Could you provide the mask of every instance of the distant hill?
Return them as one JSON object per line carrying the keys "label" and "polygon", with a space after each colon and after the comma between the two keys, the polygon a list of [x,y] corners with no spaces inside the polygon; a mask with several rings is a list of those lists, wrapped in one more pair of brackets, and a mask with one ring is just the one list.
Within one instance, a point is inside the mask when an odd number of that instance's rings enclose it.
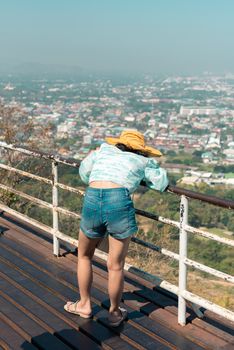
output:
{"label": "distant hill", "polygon": [[55,64],[44,64],[31,62],[28,62],[15,65],[11,64],[1,65],[0,68],[0,74],[5,76],[8,75],[12,75],[18,77],[43,78],[70,78],[75,77],[75,78],[88,76],[89,74],[87,71],[79,66],[70,66]]}
{"label": "distant hill", "polygon": [[92,69],[88,69],[81,67],[77,65],[70,66],[61,64],[44,64],[36,62],[26,62],[18,64],[15,64],[7,62],[0,62],[0,78],[7,78],[7,80],[10,76],[13,80],[22,79],[44,79],[48,80],[53,79],[61,79],[68,80],[70,79],[90,81],[101,79],[111,80],[113,84],[125,84],[132,83],[140,79],[144,79],[144,74],[138,73],[131,73],[118,71],[98,70]]}

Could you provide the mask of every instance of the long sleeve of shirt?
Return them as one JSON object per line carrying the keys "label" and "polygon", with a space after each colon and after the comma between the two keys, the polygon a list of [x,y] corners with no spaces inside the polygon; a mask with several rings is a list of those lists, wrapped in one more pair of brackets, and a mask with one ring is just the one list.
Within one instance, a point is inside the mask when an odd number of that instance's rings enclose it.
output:
{"label": "long sleeve of shirt", "polygon": [[163,192],[167,187],[169,183],[166,170],[160,167],[159,163],[155,160],[150,158],[146,166],[145,171],[145,176],[143,180],[144,180],[146,184],[149,188]]}
{"label": "long sleeve of shirt", "polygon": [[79,174],[82,180],[85,184],[89,184],[89,179],[96,156],[97,151],[91,151],[82,161],[79,168]]}
{"label": "long sleeve of shirt", "polygon": [[127,188],[132,193],[136,190],[142,180],[144,180],[149,188],[163,192],[168,185],[168,178],[165,170],[160,167],[157,161],[152,158],[148,158],[131,152],[124,152],[118,149],[117,147],[103,143],[99,149],[92,152],[82,161],[79,169],[79,173],[82,180],[85,184],[95,181],[108,181],[113,182]]}

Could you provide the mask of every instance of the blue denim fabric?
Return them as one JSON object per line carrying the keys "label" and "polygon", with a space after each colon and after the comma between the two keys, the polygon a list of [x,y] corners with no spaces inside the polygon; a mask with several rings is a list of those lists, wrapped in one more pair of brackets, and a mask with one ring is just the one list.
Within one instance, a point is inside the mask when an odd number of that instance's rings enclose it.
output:
{"label": "blue denim fabric", "polygon": [[117,239],[123,239],[128,237],[137,232],[138,228],[136,223],[135,214],[135,210],[128,189],[124,188],[117,188],[101,189],[89,187],[86,191],[83,204],[82,215],[80,226],[81,229],[85,235],[91,238],[100,238],[109,234]]}

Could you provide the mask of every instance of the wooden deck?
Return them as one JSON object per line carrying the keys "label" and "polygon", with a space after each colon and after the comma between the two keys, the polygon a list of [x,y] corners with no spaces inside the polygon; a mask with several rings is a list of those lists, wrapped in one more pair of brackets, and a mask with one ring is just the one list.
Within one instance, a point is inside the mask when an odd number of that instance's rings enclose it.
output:
{"label": "wooden deck", "polygon": [[129,319],[117,328],[108,327],[107,318],[108,303],[107,284],[107,275],[105,263],[99,259],[94,259],[94,281],[92,291],[93,310],[94,316],[89,321],[63,311],[63,306],[67,300],[75,300],[79,298],[76,276],[76,270],[77,258],[75,254],[66,254],[63,249],[64,256],[57,258],[52,255],[52,241],[51,236],[16,220],[8,214],[2,213],[0,217],[0,230],[4,231],[0,238],[0,348],[5,349],[44,349],[48,350],[73,349],[122,349],[157,349],[161,350],[176,349],[191,350],[196,349],[229,350],[234,349],[234,329],[231,323],[207,311],[203,320],[197,319],[190,309],[188,312],[188,324],[184,327],[177,325],[177,302],[176,297],[146,281],[130,273],[126,273],[123,305],[128,309]]}

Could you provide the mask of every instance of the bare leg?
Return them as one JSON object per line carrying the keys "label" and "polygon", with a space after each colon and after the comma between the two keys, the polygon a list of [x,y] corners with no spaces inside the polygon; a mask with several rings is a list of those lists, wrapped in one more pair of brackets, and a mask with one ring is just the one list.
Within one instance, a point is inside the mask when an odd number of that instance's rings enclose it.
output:
{"label": "bare leg", "polygon": [[73,308],[71,304],[69,307],[70,310],[75,308],[78,311],[85,314],[91,314],[91,304],[90,293],[92,282],[93,277],[92,268],[92,260],[96,246],[101,239],[94,239],[88,238],[80,229],[79,235],[78,258],[78,262],[77,271],[78,281],[80,296],[80,300]]}
{"label": "bare leg", "polygon": [[109,274],[108,279],[108,289],[110,300],[110,306],[109,313],[120,314],[119,307],[123,291],[124,277],[123,266],[124,268],[125,258],[127,253],[130,240],[130,237],[125,239],[119,240],[109,236],[109,254],[107,264]]}

